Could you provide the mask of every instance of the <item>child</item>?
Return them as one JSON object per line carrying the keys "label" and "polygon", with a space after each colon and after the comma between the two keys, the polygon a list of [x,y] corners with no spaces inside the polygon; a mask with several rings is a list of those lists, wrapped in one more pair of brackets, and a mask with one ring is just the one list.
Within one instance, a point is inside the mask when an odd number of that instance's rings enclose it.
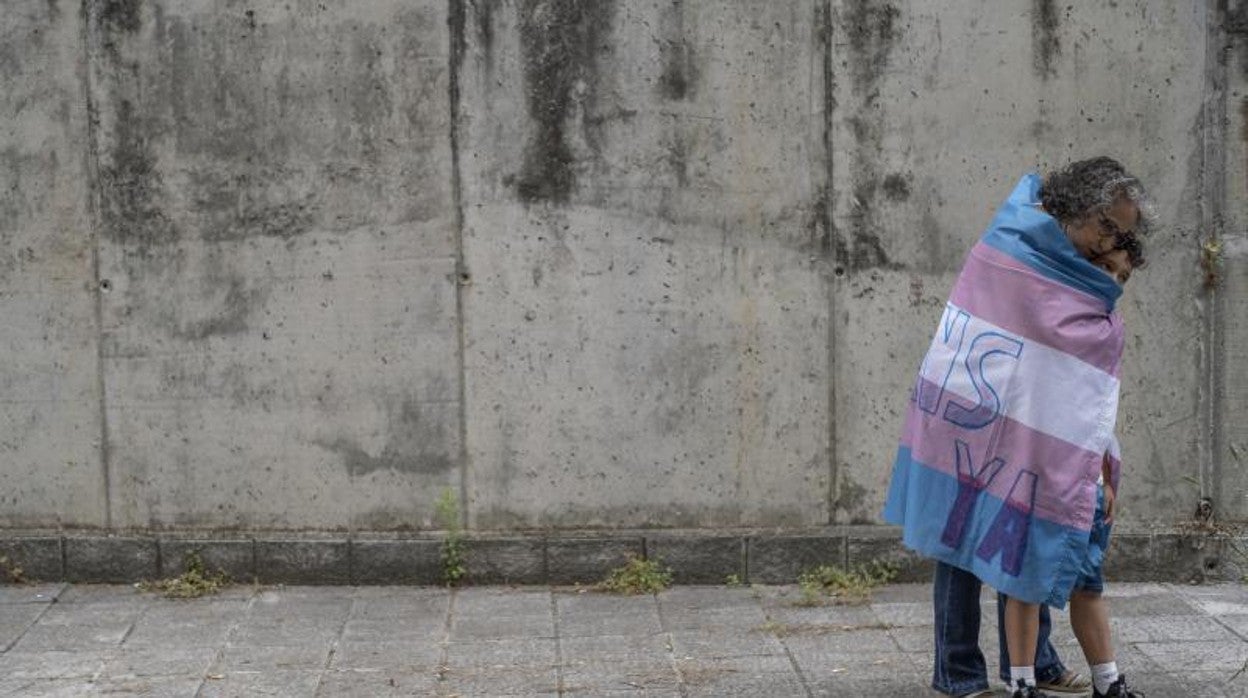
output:
{"label": "child", "polygon": [[[1127,687],[1125,676],[1119,673],[1111,640],[1108,606],[1102,596],[1103,582],[1101,567],[1113,520],[1116,496],[1110,454],[1106,454],[1098,487],[1098,500],[1091,533],[1087,564],[1070,598],[1071,625],[1092,672],[1095,698],[1140,698],[1140,694]],[[1033,666],[1026,665],[1035,655],[1039,606],[1009,598],[1006,609],[1006,633],[1011,664],[1010,675],[1014,698],[1029,698],[1042,695],[1035,687]],[[1141,246],[1135,236],[1115,231],[1113,246],[1106,252],[1094,256],[1089,260],[1122,285],[1128,280],[1132,271],[1144,265]]]}

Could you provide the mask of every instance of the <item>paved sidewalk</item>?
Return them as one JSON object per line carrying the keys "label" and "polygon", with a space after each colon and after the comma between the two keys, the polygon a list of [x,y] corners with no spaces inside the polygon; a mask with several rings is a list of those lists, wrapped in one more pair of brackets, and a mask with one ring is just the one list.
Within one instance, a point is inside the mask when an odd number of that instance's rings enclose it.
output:
{"label": "paved sidewalk", "polygon": [[[655,596],[619,597],[573,589],[482,587],[457,590],[405,587],[234,587],[217,596],[188,601],[169,600],[125,586],[0,586],[0,696],[412,696],[580,695],[643,696],[929,696],[931,609],[926,585],[897,585],[878,590],[869,606],[799,607],[794,587],[678,587]],[[1231,679],[1248,661],[1248,587],[1113,584],[1110,593],[1121,666],[1149,697],[1248,696],[1248,672]],[[1055,639],[1073,667],[1084,669],[1064,613],[1055,614]],[[995,648],[995,603],[985,594],[984,646]],[[995,672],[995,650],[988,653]]]}

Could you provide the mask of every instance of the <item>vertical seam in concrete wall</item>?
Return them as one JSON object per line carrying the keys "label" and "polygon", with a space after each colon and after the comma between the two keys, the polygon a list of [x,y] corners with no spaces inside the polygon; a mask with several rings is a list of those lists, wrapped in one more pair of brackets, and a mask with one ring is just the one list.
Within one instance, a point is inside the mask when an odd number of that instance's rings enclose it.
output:
{"label": "vertical seam in concrete wall", "polygon": [[464,256],[464,217],[459,140],[460,90],[459,82],[465,49],[465,0],[448,0],[448,24],[449,44],[448,67],[449,136],[451,155],[451,183],[454,212],[456,263],[454,282],[456,293],[457,357],[459,364],[460,508],[461,527],[467,528],[469,520],[468,503],[468,440],[466,394],[464,291],[468,277]]}
{"label": "vertical seam in concrete wall", "polygon": [[[1208,241],[1221,239],[1225,212],[1225,133],[1227,69],[1224,48],[1226,44],[1225,23],[1228,17],[1227,0],[1211,0],[1205,11],[1206,42],[1205,49],[1205,96],[1202,113],[1202,142],[1200,223],[1202,230],[1195,238],[1202,247]],[[1200,438],[1204,455],[1200,460],[1201,494],[1210,498],[1216,505],[1220,504],[1221,438],[1222,335],[1221,328],[1224,300],[1215,283],[1208,288],[1202,321],[1204,338],[1202,375],[1201,410],[1204,423]]]}
{"label": "vertical seam in concrete wall", "polygon": [[92,261],[92,272],[96,349],[97,349],[96,386],[99,399],[99,449],[102,472],[102,492],[105,516],[105,528],[113,529],[111,466],[111,456],[106,393],[103,322],[103,304],[100,273],[100,206],[98,128],[98,106],[94,98],[92,75],[94,61],[91,0],[82,0],[80,16],[81,28],[80,40],[85,57],[81,82],[87,113],[87,148],[85,153],[88,194],[88,223]]}
{"label": "vertical seam in concrete wall", "polygon": [[822,184],[820,215],[824,229],[823,255],[833,268],[833,276],[828,279],[828,325],[826,342],[827,354],[828,408],[828,457],[829,479],[827,497],[827,523],[835,522],[838,479],[839,475],[837,425],[838,416],[836,367],[837,281],[840,261],[836,257],[836,235],[834,215],[834,152],[832,132],[835,101],[835,78],[833,70],[833,29],[831,0],[821,0],[821,24],[816,33],[822,46],[822,96],[823,102],[822,145],[824,161],[824,180]]}

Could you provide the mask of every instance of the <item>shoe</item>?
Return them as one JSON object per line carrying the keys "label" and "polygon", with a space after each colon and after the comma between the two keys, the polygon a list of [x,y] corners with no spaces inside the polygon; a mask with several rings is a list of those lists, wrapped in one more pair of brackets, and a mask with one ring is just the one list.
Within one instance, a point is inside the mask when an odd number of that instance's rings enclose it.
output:
{"label": "shoe", "polygon": [[1086,694],[1093,689],[1093,682],[1081,674],[1073,671],[1068,671],[1056,680],[1051,682],[1037,682],[1037,687],[1044,693]]}
{"label": "shoe", "polygon": [[1111,684],[1105,693],[1101,693],[1094,689],[1093,694],[1093,698],[1145,698],[1144,694],[1130,689],[1127,687],[1124,674],[1120,674],[1118,680]]}
{"label": "shoe", "polygon": [[1010,698],[1044,698],[1044,694],[1042,694],[1036,686],[1028,686],[1020,679]]}

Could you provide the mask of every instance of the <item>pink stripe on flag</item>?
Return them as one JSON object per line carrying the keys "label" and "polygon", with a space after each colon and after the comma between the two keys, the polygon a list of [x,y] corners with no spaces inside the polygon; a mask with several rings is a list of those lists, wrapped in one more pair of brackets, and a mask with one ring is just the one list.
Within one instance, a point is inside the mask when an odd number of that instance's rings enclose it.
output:
{"label": "pink stripe on flag", "polygon": [[[916,402],[911,401],[901,439],[901,445],[910,448],[914,459],[932,469],[956,477],[958,473],[955,441],[962,441],[968,445],[974,471],[978,472],[990,460],[1001,457],[1006,463],[986,490],[994,496],[1005,501],[1018,473],[1024,468],[1039,474],[1034,515],[1059,524],[1086,530],[1091,528],[1095,487],[1102,463],[1102,454],[1095,454],[1003,416],[989,426],[978,430],[969,430],[919,409]],[[1085,502],[1087,507],[1071,508],[1070,502]]]}
{"label": "pink stripe on flag", "polygon": [[1119,315],[1107,313],[1101,300],[1069,288],[1037,274],[1007,254],[981,242],[974,246],[951,294],[950,302],[974,315],[1003,329],[1062,351],[1117,377],[1124,343],[1124,333]]}

